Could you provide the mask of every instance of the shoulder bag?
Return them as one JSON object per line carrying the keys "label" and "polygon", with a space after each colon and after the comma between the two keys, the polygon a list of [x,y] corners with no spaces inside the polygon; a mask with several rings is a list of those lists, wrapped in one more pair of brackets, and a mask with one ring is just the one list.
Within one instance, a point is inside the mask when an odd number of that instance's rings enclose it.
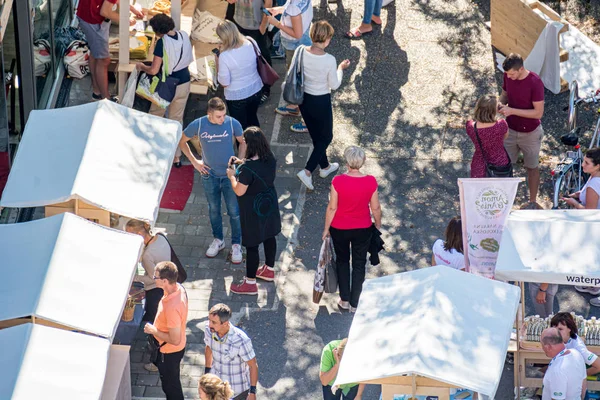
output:
{"label": "shoulder bag", "polygon": [[513,177],[513,169],[510,157],[504,146],[502,146],[507,156],[508,160],[508,164],[504,165],[495,165],[488,162],[481,142],[478,133],[477,127],[477,123],[475,121],[474,128],[475,134],[482,153],[486,169],[486,176],[489,177],[496,178]]}
{"label": "shoulder bag", "polygon": [[272,86],[276,81],[280,78],[276,71],[269,65],[263,56],[259,52],[256,44],[254,40],[249,37],[246,38],[251,42],[254,49],[256,55],[257,67],[258,72],[264,85]]}
{"label": "shoulder bag", "polygon": [[288,70],[285,81],[283,85],[283,97],[286,102],[290,104],[299,105],[303,103],[304,89],[303,59],[305,46],[301,46],[296,49],[294,57],[294,61]]}
{"label": "shoulder bag", "polygon": [[158,235],[162,236],[167,242],[170,248],[171,252],[171,259],[170,261],[174,263],[176,265],[178,272],[177,282],[181,284],[182,283],[187,279],[187,273],[181,262],[178,258],[172,246],[165,235],[161,233],[158,233]]}

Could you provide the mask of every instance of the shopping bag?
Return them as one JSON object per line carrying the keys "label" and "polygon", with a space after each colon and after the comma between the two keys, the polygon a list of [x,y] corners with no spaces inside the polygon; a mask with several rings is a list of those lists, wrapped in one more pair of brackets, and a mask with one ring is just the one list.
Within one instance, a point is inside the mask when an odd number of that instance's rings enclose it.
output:
{"label": "shopping bag", "polygon": [[52,57],[50,51],[50,45],[48,41],[44,39],[36,39],[34,42],[34,47],[33,51],[34,57],[34,75],[37,77],[41,76],[45,76],[50,69],[52,60]]}
{"label": "shopping bag", "polygon": [[221,19],[206,11],[201,11],[197,8],[194,13],[190,38],[195,41],[200,41],[206,43],[222,43],[219,37],[216,33],[216,28],[221,21]]}
{"label": "shopping bag", "polygon": [[[324,292],[329,293],[334,293],[337,289],[337,275],[335,274],[334,255],[331,239],[328,236],[323,242],[320,251],[319,259],[315,273],[313,289],[313,302],[317,304],[319,303]],[[335,285],[332,292],[332,285]]]}
{"label": "shopping bag", "polygon": [[137,69],[134,69],[130,75],[125,85],[124,93],[120,104],[133,109],[133,106],[135,99],[137,84],[139,73]]}
{"label": "shopping bag", "polygon": [[296,49],[290,68],[287,73],[285,81],[282,86],[283,98],[287,103],[292,104],[299,105],[303,103],[304,91],[303,57],[305,49],[305,46],[301,46]]}
{"label": "shopping bag", "polygon": [[73,40],[68,46],[64,58],[64,62],[67,73],[71,78],[78,79],[82,79],[90,73],[89,66],[89,50],[86,42],[82,40]]}

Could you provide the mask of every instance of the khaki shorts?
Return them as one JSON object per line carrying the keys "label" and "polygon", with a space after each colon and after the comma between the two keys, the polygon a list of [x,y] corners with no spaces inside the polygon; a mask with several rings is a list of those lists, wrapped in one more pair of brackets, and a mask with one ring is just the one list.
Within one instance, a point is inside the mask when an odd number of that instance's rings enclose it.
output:
{"label": "khaki shorts", "polygon": [[525,168],[533,169],[538,168],[539,162],[539,155],[544,132],[542,127],[540,124],[533,132],[518,132],[509,128],[509,133],[504,142],[505,147],[513,164],[517,162],[519,151],[523,154]]}

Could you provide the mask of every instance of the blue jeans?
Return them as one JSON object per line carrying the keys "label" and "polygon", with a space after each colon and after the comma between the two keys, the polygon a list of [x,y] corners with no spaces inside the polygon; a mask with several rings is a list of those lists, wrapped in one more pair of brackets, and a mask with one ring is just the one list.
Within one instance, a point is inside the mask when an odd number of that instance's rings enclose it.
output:
{"label": "blue jeans", "polygon": [[224,197],[228,215],[230,219],[232,244],[241,244],[241,226],[239,209],[236,195],[233,191],[230,181],[227,177],[221,177],[215,176],[210,170],[209,174],[201,174],[201,179],[208,202],[209,214],[213,235],[215,239],[224,240],[221,207],[221,198]]}
{"label": "blue jeans", "polygon": [[371,18],[373,15],[379,17],[382,6],[382,0],[364,0],[364,11],[363,24],[371,24]]}

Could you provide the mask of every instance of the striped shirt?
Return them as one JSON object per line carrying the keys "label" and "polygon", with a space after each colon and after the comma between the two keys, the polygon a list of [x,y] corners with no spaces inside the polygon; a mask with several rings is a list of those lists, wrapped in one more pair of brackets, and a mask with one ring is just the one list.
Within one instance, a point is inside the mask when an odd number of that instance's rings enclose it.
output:
{"label": "striped shirt", "polygon": [[230,324],[229,332],[223,337],[219,339],[216,333],[213,334],[207,324],[204,331],[204,343],[211,349],[213,358],[212,368],[211,372],[223,380],[229,383],[236,396],[250,388],[250,371],[247,362],[255,358],[255,353],[253,349],[251,340],[244,331]]}

